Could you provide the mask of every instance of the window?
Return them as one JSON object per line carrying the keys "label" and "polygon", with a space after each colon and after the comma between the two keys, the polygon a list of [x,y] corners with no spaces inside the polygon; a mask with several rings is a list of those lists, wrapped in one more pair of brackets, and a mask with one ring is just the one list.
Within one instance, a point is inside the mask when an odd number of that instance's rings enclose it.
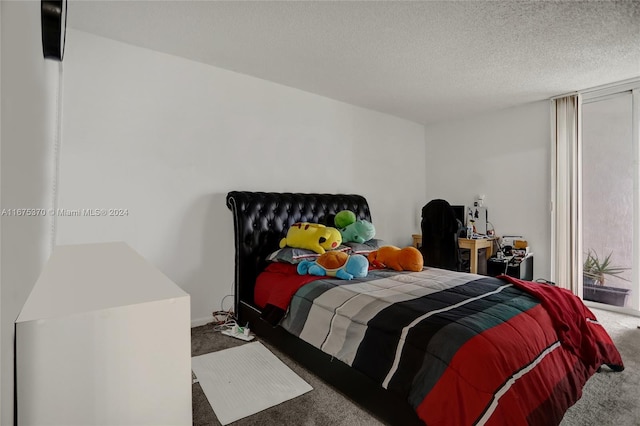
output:
{"label": "window", "polygon": [[639,308],[632,297],[638,293],[637,285],[633,286],[634,256],[633,237],[634,167],[634,155],[632,123],[633,111],[633,98],[631,90],[619,93],[583,100],[582,107],[582,165],[581,169],[582,189],[581,199],[582,215],[581,227],[583,248],[582,258],[583,268],[583,299],[615,306]]}
{"label": "window", "polygon": [[616,85],[612,85],[553,100],[553,112],[556,119],[553,136],[554,146],[552,244],[552,278],[586,300],[637,312],[640,307],[639,271],[640,265],[640,140],[639,134],[640,100],[640,80],[633,80]]}

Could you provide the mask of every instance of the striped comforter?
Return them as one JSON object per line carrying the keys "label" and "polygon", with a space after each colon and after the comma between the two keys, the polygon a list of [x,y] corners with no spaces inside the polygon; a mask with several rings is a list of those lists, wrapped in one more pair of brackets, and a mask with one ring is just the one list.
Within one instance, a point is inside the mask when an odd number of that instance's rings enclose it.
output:
{"label": "striped comforter", "polygon": [[[594,318],[584,318],[575,325],[559,322],[556,311],[545,308],[538,295],[534,296],[512,283],[501,279],[429,268],[417,273],[374,270],[365,279],[349,281],[323,279],[306,284],[294,294],[287,314],[281,324],[286,330],[374,379],[387,389],[405,396],[423,421],[429,425],[551,425],[559,423],[567,408],[576,402],[587,379],[603,364],[610,364],[616,369],[622,369],[622,360],[606,332]],[[595,341],[568,348],[559,336],[568,335],[564,327],[592,327],[597,332],[576,334]],[[594,356],[581,356],[581,346],[599,352]],[[575,297],[556,291],[550,298]],[[585,306],[577,315],[593,316]]]}

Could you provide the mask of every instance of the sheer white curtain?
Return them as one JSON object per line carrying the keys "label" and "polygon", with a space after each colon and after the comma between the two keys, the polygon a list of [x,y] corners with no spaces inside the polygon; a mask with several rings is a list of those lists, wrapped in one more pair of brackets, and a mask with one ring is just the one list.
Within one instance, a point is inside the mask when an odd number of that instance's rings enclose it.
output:
{"label": "sheer white curtain", "polygon": [[578,94],[552,99],[552,193],[551,278],[558,286],[568,289],[581,296],[582,276],[581,254],[582,246],[580,227],[580,196],[581,192],[579,176],[581,172],[580,149],[580,99]]}

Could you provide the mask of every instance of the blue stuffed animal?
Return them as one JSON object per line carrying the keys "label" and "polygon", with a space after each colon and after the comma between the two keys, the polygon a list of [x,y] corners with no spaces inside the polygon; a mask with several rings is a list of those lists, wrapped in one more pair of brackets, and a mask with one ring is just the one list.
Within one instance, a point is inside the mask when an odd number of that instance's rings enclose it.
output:
{"label": "blue stuffed animal", "polygon": [[368,259],[362,255],[349,255],[343,252],[333,251],[329,251],[322,255],[315,261],[310,261],[306,260],[299,263],[297,267],[298,274],[303,275],[307,274],[319,276],[330,276],[346,280],[350,280],[354,278],[362,278],[367,276],[369,265]]}

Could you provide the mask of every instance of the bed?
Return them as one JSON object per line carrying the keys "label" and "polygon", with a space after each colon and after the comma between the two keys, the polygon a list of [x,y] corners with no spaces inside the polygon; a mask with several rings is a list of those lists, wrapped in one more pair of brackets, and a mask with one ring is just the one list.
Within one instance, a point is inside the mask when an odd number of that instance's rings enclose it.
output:
{"label": "bed", "polygon": [[609,336],[586,306],[568,291],[553,286],[528,282],[505,276],[489,277],[430,268],[415,272],[372,269],[366,277],[347,281],[323,277],[296,277],[295,265],[277,264],[268,260],[278,249],[280,241],[293,223],[308,222],[331,225],[334,215],[341,210],[352,210],[357,218],[373,222],[367,201],[361,195],[287,193],[232,191],[227,194],[227,205],[233,214],[235,249],[235,310],[238,321],[248,324],[256,334],[273,344],[386,423],[402,425],[492,425],[513,424],[546,425],[559,424],[566,410],[577,401],[588,378],[602,367],[622,372],[623,361]]}

